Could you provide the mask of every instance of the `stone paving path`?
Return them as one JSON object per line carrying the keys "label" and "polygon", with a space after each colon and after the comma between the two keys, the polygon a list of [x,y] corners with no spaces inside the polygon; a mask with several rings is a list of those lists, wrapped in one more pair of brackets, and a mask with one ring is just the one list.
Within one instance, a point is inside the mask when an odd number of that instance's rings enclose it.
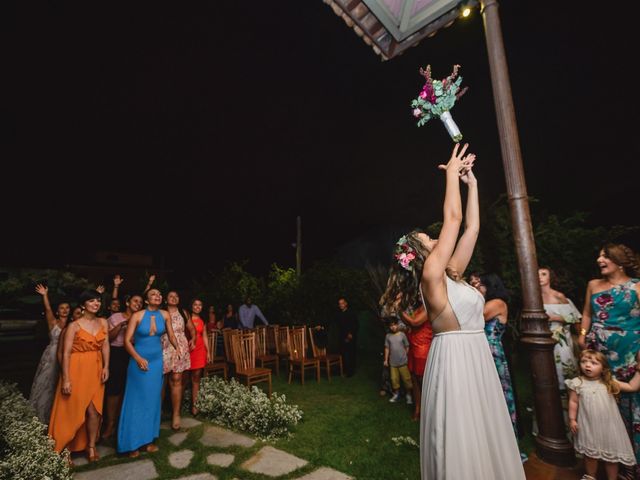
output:
{"label": "stone paving path", "polygon": [[[227,448],[232,449],[234,453],[214,452],[206,456],[207,464],[217,469],[230,467],[235,464],[236,468],[255,474],[260,474],[270,479],[275,479],[292,473],[309,463],[305,460],[271,446],[264,446],[240,464],[236,464],[237,457],[242,455],[238,453],[238,448],[245,449],[253,447],[257,441],[249,437],[214,425],[206,424],[198,441],[205,447]],[[153,461],[147,455],[137,460],[74,474],[75,480],[122,480],[126,479],[151,480],[158,478],[159,474]],[[189,435],[189,430],[203,423],[193,418],[185,417],[182,420],[182,431],[175,433],[168,437],[168,441],[179,450],[168,452],[161,451],[152,455],[166,455],[169,465],[178,470],[188,468],[194,456],[194,451],[179,447]],[[301,476],[296,476],[296,480],[354,480],[350,476],[330,468],[322,467]],[[214,473],[206,472],[193,473],[180,477],[175,480],[219,480]],[[98,445],[98,451],[102,459],[115,455],[113,448]],[[82,455],[74,454],[73,459],[77,467],[87,463]],[[162,428],[168,428],[168,424],[163,424]],[[242,480],[236,477],[232,480]]]}

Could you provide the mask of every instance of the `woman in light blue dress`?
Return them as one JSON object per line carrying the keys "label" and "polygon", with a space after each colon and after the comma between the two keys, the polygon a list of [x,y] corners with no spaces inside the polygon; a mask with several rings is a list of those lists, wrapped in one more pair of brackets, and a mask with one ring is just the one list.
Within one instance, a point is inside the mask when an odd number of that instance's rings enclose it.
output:
{"label": "woman in light blue dress", "polygon": [[159,436],[161,413],[161,391],[163,379],[163,364],[161,336],[166,333],[172,345],[177,346],[168,312],[159,308],[163,297],[158,289],[150,289],[146,295],[147,308],[134,313],[129,321],[124,341],[125,347],[131,357],[128,368],[125,390],[118,428],[117,445],[118,452],[129,452],[129,457],[138,457],[141,446],[148,452],[158,451],[158,447],[152,443]]}

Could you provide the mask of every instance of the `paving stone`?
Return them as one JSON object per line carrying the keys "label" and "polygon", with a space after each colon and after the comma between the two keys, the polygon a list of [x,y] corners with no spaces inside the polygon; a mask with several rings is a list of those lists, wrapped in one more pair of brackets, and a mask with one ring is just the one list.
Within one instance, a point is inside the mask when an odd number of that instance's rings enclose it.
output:
{"label": "paving stone", "polygon": [[[182,417],[180,423],[182,428],[189,429],[202,424],[202,422],[194,418],[190,417]],[[167,420],[167,421],[162,422],[160,428],[163,429],[171,429],[171,422]]]}
{"label": "paving stone", "polygon": [[171,435],[168,439],[174,446],[178,446],[187,438],[188,434],[188,432],[181,432]]}
{"label": "paving stone", "polygon": [[171,453],[168,458],[170,465],[175,468],[182,469],[186,468],[189,464],[194,455],[194,452],[190,450],[182,450],[175,452]]}
{"label": "paving stone", "polygon": [[247,448],[254,445],[256,441],[249,437],[233,432],[217,426],[208,426],[199,442],[206,446],[226,447],[235,446],[239,446]]}
{"label": "paving stone", "polygon": [[241,468],[253,472],[275,477],[289,473],[307,464],[307,461],[294,456],[288,453],[274,448],[270,446],[266,446],[261,449],[252,457],[242,464]]}
{"label": "paving stone", "polygon": [[148,480],[156,479],[158,475],[153,462],[150,460],[142,460],[129,463],[121,464],[80,473],[74,473],[74,480],[121,480],[125,479]]}
{"label": "paving stone", "polygon": [[299,478],[296,480],[353,480],[353,478],[341,472],[325,467],[323,467]]}
{"label": "paving stone", "polygon": [[198,474],[194,474],[177,478],[177,479],[174,480],[217,480],[217,477],[209,473],[200,473]]}
{"label": "paving stone", "polygon": [[[88,461],[84,452],[74,452],[72,456],[73,461],[76,466],[80,466],[88,464]],[[109,456],[114,454],[115,450],[114,448],[102,445],[97,445],[96,449],[101,458]]]}
{"label": "paving stone", "polygon": [[185,428],[189,429],[202,424],[202,422],[194,418],[190,417],[182,417],[181,422],[181,428]]}
{"label": "paving stone", "polygon": [[227,467],[232,464],[235,459],[234,455],[222,453],[215,453],[208,456],[207,459],[208,464],[213,465],[224,467]]}

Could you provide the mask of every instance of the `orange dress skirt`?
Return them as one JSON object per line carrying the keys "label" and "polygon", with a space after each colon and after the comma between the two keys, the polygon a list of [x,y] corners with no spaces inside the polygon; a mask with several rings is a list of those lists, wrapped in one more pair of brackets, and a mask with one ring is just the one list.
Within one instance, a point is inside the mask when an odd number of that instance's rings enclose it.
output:
{"label": "orange dress skirt", "polygon": [[71,382],[71,395],[62,395],[62,374],[59,378],[49,424],[49,435],[55,440],[55,450],[59,452],[66,448],[72,452],[85,450],[88,444],[88,440],[85,425],[85,417],[87,408],[92,403],[101,416],[103,408],[104,385],[101,381],[101,374],[103,366],[102,353],[102,346],[107,337],[107,333],[101,328],[95,336],[80,328],[74,337],[69,366],[69,378]]}

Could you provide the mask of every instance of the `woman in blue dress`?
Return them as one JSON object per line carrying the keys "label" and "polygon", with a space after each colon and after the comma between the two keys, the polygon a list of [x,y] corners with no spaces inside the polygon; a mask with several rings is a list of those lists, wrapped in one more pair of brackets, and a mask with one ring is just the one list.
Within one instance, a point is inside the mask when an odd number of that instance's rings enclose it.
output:
{"label": "woman in blue dress", "polygon": [[502,341],[508,323],[508,305],[509,295],[503,283],[497,275],[493,274],[480,275],[478,283],[471,283],[485,296],[485,305],[483,311],[485,322],[485,332],[498,374],[516,438],[517,438],[517,422],[516,405],[508,362]]}
{"label": "woman in blue dress", "polygon": [[[602,278],[592,280],[588,283],[578,342],[581,348],[591,348],[604,354],[608,361],[615,377],[621,381],[628,382],[634,374],[637,361],[636,357],[640,348],[640,284],[637,277],[640,276],[640,257],[627,246],[620,244],[607,244],[600,251],[597,262]],[[619,408],[634,447],[636,459],[640,463],[640,392],[620,394]],[[636,472],[626,472],[627,478],[640,478],[640,468],[636,465]]]}
{"label": "woman in blue dress", "polygon": [[117,442],[117,452],[129,452],[129,457],[138,457],[140,447],[149,452],[157,451],[158,447],[152,443],[159,436],[161,413],[161,391],[163,379],[163,363],[161,337],[165,333],[175,348],[177,344],[168,312],[159,308],[162,302],[162,295],[158,289],[150,289],[146,294],[147,307],[143,310],[134,313],[130,318],[124,340],[125,348],[131,357],[129,362],[124,396],[118,429]]}

